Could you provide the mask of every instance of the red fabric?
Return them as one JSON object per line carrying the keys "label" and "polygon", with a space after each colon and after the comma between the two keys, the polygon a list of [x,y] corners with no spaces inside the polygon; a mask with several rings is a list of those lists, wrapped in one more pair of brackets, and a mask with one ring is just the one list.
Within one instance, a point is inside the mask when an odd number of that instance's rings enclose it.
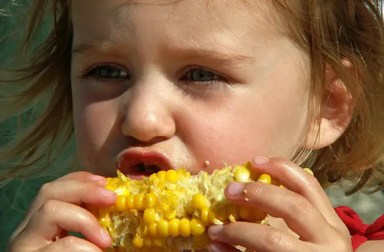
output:
{"label": "red fabric", "polygon": [[350,208],[346,206],[341,206],[336,208],[335,207],[336,212],[340,218],[347,226],[351,235],[352,245],[354,250],[358,248],[361,244],[368,240],[384,240],[384,214],[379,217],[376,221],[369,225],[368,224],[364,224],[356,212]]}

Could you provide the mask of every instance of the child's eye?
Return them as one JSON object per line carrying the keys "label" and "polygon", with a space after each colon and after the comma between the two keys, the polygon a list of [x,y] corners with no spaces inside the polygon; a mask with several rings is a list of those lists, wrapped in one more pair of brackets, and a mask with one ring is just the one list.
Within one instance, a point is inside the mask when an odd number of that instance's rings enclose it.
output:
{"label": "child's eye", "polygon": [[128,72],[118,67],[111,65],[102,65],[91,68],[85,75],[102,79],[129,79],[130,77]]}
{"label": "child's eye", "polygon": [[202,68],[195,68],[187,71],[184,75],[182,79],[186,81],[201,82],[212,82],[225,81],[225,78],[217,74],[212,71]]}

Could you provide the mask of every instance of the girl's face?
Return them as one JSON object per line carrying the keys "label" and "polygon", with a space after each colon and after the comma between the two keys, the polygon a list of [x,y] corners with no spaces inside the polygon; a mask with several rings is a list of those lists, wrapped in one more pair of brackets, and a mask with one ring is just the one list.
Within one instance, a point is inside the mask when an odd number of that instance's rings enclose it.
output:
{"label": "girl's face", "polygon": [[73,94],[75,127],[80,159],[87,170],[111,177],[116,173],[116,164],[120,163],[119,169],[132,176],[144,174],[143,170],[186,168],[193,173],[203,170],[211,171],[224,165],[242,163],[259,155],[289,157],[304,137],[307,128],[309,79],[308,58],[290,39],[279,33],[278,28],[273,22],[274,12],[268,1],[254,1],[246,4],[242,1],[227,1],[185,0],[181,1],[157,0],[136,1],[128,0],[84,0],[72,2],[72,9],[74,33],[71,77]]}

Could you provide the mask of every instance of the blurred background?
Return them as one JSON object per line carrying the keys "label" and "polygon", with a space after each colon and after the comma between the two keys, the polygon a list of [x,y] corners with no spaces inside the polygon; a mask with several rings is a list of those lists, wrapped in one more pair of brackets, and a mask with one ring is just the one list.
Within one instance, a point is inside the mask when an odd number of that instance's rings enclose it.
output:
{"label": "blurred background", "polygon": [[[12,231],[15,229],[25,213],[31,201],[34,197],[40,185],[62,174],[61,169],[62,165],[59,161],[57,165],[51,170],[60,172],[53,172],[46,177],[30,179],[15,180],[7,184],[0,187],[0,251],[6,251],[6,244]],[[20,36],[21,29],[17,28],[25,25],[25,17],[23,12],[30,3],[29,1],[17,0],[0,0],[0,68],[11,68],[15,66],[14,58],[15,50],[19,50],[17,41]],[[370,223],[375,220],[378,216],[384,213],[384,192],[380,191],[368,196],[362,193],[357,193],[351,196],[346,197],[341,189],[335,185],[326,190],[330,198],[335,206],[346,205],[351,207],[360,214],[365,222]],[[12,139],[12,134],[19,126],[22,121],[27,119],[16,116],[5,122],[0,122],[0,147]],[[5,165],[0,159],[0,168],[4,169]],[[68,151],[67,155],[73,155],[73,149]],[[1,107],[0,113],[8,108]],[[4,77],[0,75],[0,80]]]}

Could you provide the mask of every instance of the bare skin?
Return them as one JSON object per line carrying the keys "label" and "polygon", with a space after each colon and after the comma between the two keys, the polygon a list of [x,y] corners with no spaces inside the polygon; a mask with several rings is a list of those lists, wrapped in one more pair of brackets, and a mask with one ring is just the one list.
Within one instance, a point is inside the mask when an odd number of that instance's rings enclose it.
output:
{"label": "bare skin", "polygon": [[[288,159],[297,147],[318,149],[331,144],[343,133],[349,121],[347,94],[341,89],[332,88],[322,107],[319,141],[314,145],[302,139],[312,139],[316,132],[308,127],[309,57],[279,31],[270,18],[268,2],[254,1],[256,6],[249,7],[234,1],[210,1],[213,6],[207,6],[205,0],[185,0],[170,4],[133,4],[128,0],[83,0],[73,1],[71,10],[74,32],[71,79],[76,137],[81,162],[88,172],[105,176],[115,176],[116,159],[122,152],[133,151],[140,154],[153,153],[168,161],[171,168],[184,167],[194,174],[203,169],[209,172],[225,163],[232,165],[253,159],[252,168],[258,171],[268,173],[282,182],[286,189],[254,182],[229,186],[226,191],[227,198],[239,204],[259,206],[272,217],[271,226],[242,222],[209,228],[213,251],[236,251],[235,244],[257,252],[275,251],[282,252],[295,251],[312,252],[329,251],[352,252],[348,230],[338,217],[318,181]],[[25,219],[13,236],[9,252],[50,252],[75,251],[100,252],[111,244],[110,238],[104,234],[96,219],[83,205],[107,206],[113,204],[117,197],[102,189],[105,179],[84,172],[71,174],[43,186]],[[338,77],[331,72],[327,74],[325,86],[338,84]],[[67,236],[68,231],[81,232],[86,240]],[[371,251],[368,243],[358,251]],[[244,188],[247,192],[247,202],[243,194]],[[281,158],[254,158],[269,156]]]}

